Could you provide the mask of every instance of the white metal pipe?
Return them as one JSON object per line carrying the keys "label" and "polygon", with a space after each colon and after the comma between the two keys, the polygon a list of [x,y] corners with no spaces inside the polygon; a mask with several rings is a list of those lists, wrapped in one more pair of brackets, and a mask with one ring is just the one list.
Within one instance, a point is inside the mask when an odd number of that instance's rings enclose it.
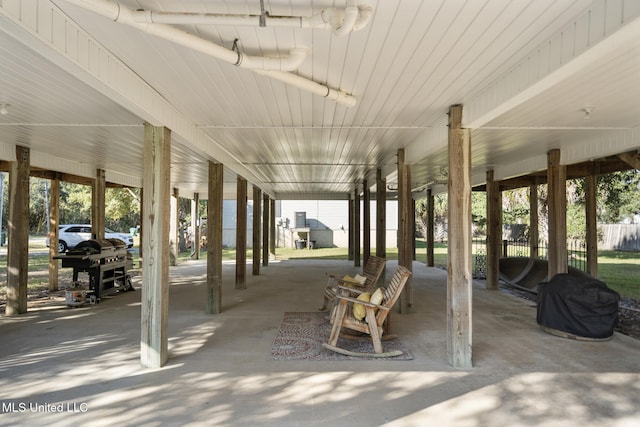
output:
{"label": "white metal pipe", "polygon": [[254,70],[256,73],[261,74],[294,86],[311,93],[322,96],[348,107],[352,107],[356,105],[356,98],[348,93],[335,89],[329,87],[306,78],[295,74],[285,72],[273,71]]}
{"label": "white metal pipe", "polygon": [[373,7],[367,4],[363,4],[358,6],[359,12],[358,19],[357,19],[353,29],[354,32],[360,30],[367,25],[371,18],[373,14]]}
{"label": "white metal pipe", "polygon": [[302,48],[291,49],[289,56],[275,57],[260,57],[247,55],[231,50],[169,25],[139,23],[134,20],[132,14],[134,12],[120,4],[105,0],[64,0],[70,3],[75,4],[120,23],[134,27],[140,30],[175,43],[180,44],[235,65],[245,68],[281,71],[292,71],[298,69],[306,57],[307,50]]}
{"label": "white metal pipe", "polygon": [[[75,4],[95,13],[107,17],[112,20],[121,22],[120,12],[126,10],[130,20],[136,23],[159,24],[204,24],[243,26],[260,26],[260,15],[217,14],[211,13],[176,13],[172,12],[136,11],[129,10],[120,4],[107,0],[64,0],[70,3]],[[267,26],[278,26],[304,28],[332,29],[336,35],[345,35],[352,31],[358,31],[367,25],[373,13],[373,8],[367,4],[357,5],[356,1],[350,0],[344,11],[334,8],[326,9],[317,14],[310,17],[294,16],[265,16]],[[332,25],[332,21],[340,20],[340,15],[344,15],[343,23]],[[351,22],[355,17],[355,22]]]}
{"label": "white metal pipe", "polygon": [[[305,29],[321,29],[332,30],[336,36],[343,36],[361,29],[369,22],[374,9],[368,4],[357,5],[356,1],[350,0],[344,10],[334,8],[326,9],[317,14],[310,17],[296,16],[277,16],[265,15],[265,27],[289,27]],[[240,14],[195,13],[159,12],[144,10],[132,11],[131,16],[136,23],[190,25],[218,25],[241,26],[260,26],[261,15]]]}
{"label": "white metal pipe", "polygon": [[328,98],[334,101],[350,107],[355,105],[356,100],[353,96],[301,76],[287,72],[297,69],[306,58],[307,50],[303,48],[291,48],[289,57],[280,57],[276,58],[249,56],[240,53],[223,47],[171,26],[163,24],[138,23],[133,18],[131,10],[117,3],[106,0],[63,0],[69,3],[79,6],[120,23],[125,24],[159,37],[185,46],[209,55],[229,63],[255,71],[299,88]]}
{"label": "white metal pipe", "polygon": [[[139,23],[199,25],[217,25],[240,26],[259,26],[261,16],[246,14],[242,15],[234,14],[198,13],[162,12],[143,10],[132,12],[132,18]],[[302,22],[304,17],[284,16],[273,16],[267,15],[265,18],[267,23],[267,27],[274,26],[280,26],[304,28]]]}
{"label": "white metal pipe", "polygon": [[359,11],[355,0],[348,0],[347,5],[344,11],[344,16],[341,24],[333,29],[333,33],[338,36],[344,36],[352,32],[355,24],[359,15]]}

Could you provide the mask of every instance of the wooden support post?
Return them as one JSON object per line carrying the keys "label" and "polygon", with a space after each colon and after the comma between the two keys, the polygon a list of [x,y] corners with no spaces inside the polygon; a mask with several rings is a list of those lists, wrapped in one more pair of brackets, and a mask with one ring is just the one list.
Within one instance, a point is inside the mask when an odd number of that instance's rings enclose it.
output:
{"label": "wooden support post", "polygon": [[382,177],[382,173],[381,169],[377,169],[376,176],[376,256],[383,258],[386,258],[386,180]]}
{"label": "wooden support post", "polygon": [[361,217],[360,212],[360,194],[357,185],[354,191],[354,209],[353,218],[354,222],[353,233],[354,264],[354,266],[359,267],[361,264],[361,257],[360,234],[360,221]]}
{"label": "wooden support post", "polygon": [[[415,205],[412,196],[411,166],[405,163],[404,183],[405,194],[404,201],[406,205],[403,211],[403,236],[401,240],[405,246],[404,250],[406,263],[405,266],[409,271],[413,272],[413,266],[415,242]],[[413,278],[411,275],[407,280],[401,296],[406,303],[400,303],[401,313],[410,313],[413,306]]]}
{"label": "wooden support post", "polygon": [[[413,200],[411,196],[411,167],[405,163],[405,154],[404,149],[399,149],[397,153],[398,161],[398,226],[399,230],[398,249],[398,263],[403,266],[412,271],[413,257],[413,243],[414,233],[412,229],[414,222],[411,218],[414,214],[413,205]],[[400,297],[398,306],[400,313],[409,313],[412,305],[412,281],[410,277],[406,284]]]}
{"label": "wooden support post", "polygon": [[276,234],[277,230],[276,223],[276,201],[272,199],[270,201],[270,234],[269,243],[270,253],[275,259],[276,253]]}
{"label": "wooden support post", "polygon": [[[403,213],[405,205],[404,197],[405,193],[404,188],[405,183],[403,178],[405,173],[404,164],[404,149],[397,149],[397,203],[398,215],[397,222],[398,228],[397,235],[398,261],[399,265],[406,266],[404,247],[405,247],[402,240],[403,236]],[[401,296],[398,300],[402,303],[403,297]]]}
{"label": "wooden support post", "polygon": [[530,215],[529,237],[530,249],[530,257],[534,259],[539,258],[539,227],[538,204],[538,186],[535,182],[529,189]]}
{"label": "wooden support post", "polygon": [[144,170],[143,183],[144,189],[142,226],[144,230],[142,246],[145,254],[142,266],[141,327],[141,351],[140,355],[142,367],[157,368],[167,363],[168,353],[169,245],[170,191],[170,171],[171,131],[164,127],[145,124],[144,141]]}
{"label": "wooden support post", "polygon": [[138,233],[139,239],[139,255],[141,262],[143,259],[144,245],[142,244],[144,240],[144,221],[142,221],[145,215],[145,208],[143,200],[144,200],[144,188],[140,188],[140,228]]}
{"label": "wooden support post", "polygon": [[435,266],[434,252],[435,244],[435,229],[434,200],[434,196],[432,190],[428,188],[427,193],[427,221],[426,252],[426,256],[427,266],[431,267]]}
{"label": "wooden support post", "polygon": [[354,217],[355,217],[354,212],[355,207],[354,206],[354,201],[350,194],[348,204],[348,260],[354,260],[354,228],[355,224]]}
{"label": "wooden support post", "polygon": [[198,260],[200,259],[201,237],[199,206],[200,204],[199,193],[194,193],[193,198],[191,204],[191,219],[192,237],[191,248],[193,253],[191,258]]}
{"label": "wooden support post", "polygon": [[269,195],[265,193],[263,196],[262,217],[262,222],[264,229],[262,233],[262,265],[266,267],[269,263],[269,248],[270,226],[270,200]]}
{"label": "wooden support post", "polygon": [[16,161],[11,162],[9,174],[9,205],[8,226],[7,275],[6,315],[11,316],[27,312],[28,268],[29,215],[29,201],[30,149],[26,147],[16,146]]}
{"label": "wooden support post", "polygon": [[447,348],[449,363],[455,368],[472,368],[472,319],[471,228],[471,141],[469,129],[462,128],[462,105],[455,105],[449,109],[449,145],[448,220],[448,266],[447,289],[447,327],[448,333]]}
{"label": "wooden support post", "polygon": [[499,188],[499,184],[494,178],[494,171],[490,170],[486,172],[487,231],[486,288],[492,290],[499,290],[499,265],[501,252],[502,238],[502,194]]}
{"label": "wooden support post", "polygon": [[246,269],[247,213],[247,180],[239,176],[237,177],[237,190],[236,195],[237,199],[236,216],[236,268],[235,289],[246,289]]}
{"label": "wooden support post", "polygon": [[366,178],[363,181],[363,261],[365,265],[371,253],[371,243],[370,239],[371,233],[371,196],[369,187]]}
{"label": "wooden support post", "polygon": [[253,186],[253,195],[252,234],[252,275],[259,275],[260,273],[261,240],[261,210],[262,192],[260,188]]}
{"label": "wooden support post", "polygon": [[416,201],[413,197],[411,200],[411,214],[410,218],[411,222],[411,233],[412,235],[411,239],[411,243],[412,261],[416,261],[416,224],[415,219],[416,205]]}
{"label": "wooden support post", "polygon": [[210,314],[217,314],[221,312],[222,271],[223,203],[224,169],[222,164],[209,162],[208,183],[207,222],[207,299],[206,312]]}
{"label": "wooden support post", "polygon": [[59,216],[60,210],[59,206],[60,192],[60,180],[57,178],[51,180],[50,185],[49,219],[49,233],[48,235],[50,244],[49,248],[48,291],[57,291],[59,283],[58,273],[59,271],[59,261],[53,258],[58,255],[59,225]]}
{"label": "wooden support post", "polygon": [[586,215],[586,264],[587,272],[594,277],[598,277],[597,228],[597,213],[596,209],[597,199],[597,176],[594,172],[586,177],[585,205]]}
{"label": "wooden support post", "polygon": [[105,170],[101,169],[96,169],[96,177],[93,183],[92,190],[92,199],[91,210],[92,218],[91,222],[92,226],[92,238],[101,239],[105,239],[105,228],[106,224],[105,219],[105,208],[106,204],[105,200],[106,188],[106,181]]}
{"label": "wooden support post", "polygon": [[566,214],[566,166],[560,164],[561,154],[560,149],[555,149],[548,152],[548,198],[549,232],[548,267],[548,273],[550,278],[559,273],[568,273]]}
{"label": "wooden support post", "polygon": [[170,229],[169,236],[169,250],[170,252],[169,257],[171,266],[175,266],[178,262],[179,246],[179,228],[178,224],[179,212],[179,205],[178,201],[179,197],[179,189],[174,188],[170,197],[170,220],[169,224]]}

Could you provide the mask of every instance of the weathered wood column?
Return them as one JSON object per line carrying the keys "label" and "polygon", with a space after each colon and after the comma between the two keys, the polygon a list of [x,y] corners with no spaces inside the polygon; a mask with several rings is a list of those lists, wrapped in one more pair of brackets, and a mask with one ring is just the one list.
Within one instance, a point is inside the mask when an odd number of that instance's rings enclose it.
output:
{"label": "weathered wood column", "polygon": [[106,204],[105,200],[106,188],[106,181],[105,170],[101,169],[96,169],[96,177],[92,186],[92,197],[91,212],[92,218],[91,222],[92,226],[92,238],[103,239],[105,238],[105,228],[106,224],[105,219],[105,208]]}
{"label": "weathered wood column", "polygon": [[270,229],[269,227],[270,232],[269,247],[270,253],[275,259],[276,253],[276,235],[277,231],[276,224],[276,201],[271,198],[270,205]]}
{"label": "weathered wood column", "polygon": [[171,131],[164,127],[145,124],[144,141],[144,170],[143,185],[144,189],[142,227],[144,231],[142,244],[145,256],[142,265],[141,329],[141,363],[143,367],[155,368],[163,366],[168,358],[168,313],[169,259],[170,177]]}
{"label": "weathered wood column", "polygon": [[[381,169],[377,169],[376,176],[376,256],[383,258],[386,258],[386,180],[383,178]],[[384,280],[382,276],[380,280]]]}
{"label": "weathered wood column", "polygon": [[16,161],[11,162],[9,174],[9,202],[7,264],[7,294],[6,315],[11,316],[27,312],[28,266],[29,218],[29,201],[30,149],[26,147],[16,146]]}
{"label": "weathered wood column", "polygon": [[486,174],[487,232],[487,255],[486,288],[492,290],[497,290],[499,287],[499,265],[501,253],[502,237],[502,194],[499,188],[499,183],[494,180],[494,170],[488,170]]}
{"label": "weathered wood column", "polygon": [[370,191],[367,180],[365,178],[363,181],[363,260],[365,265],[371,253],[371,238],[370,240],[371,232],[371,196]]}
{"label": "weathered wood column", "polygon": [[138,233],[139,239],[139,256],[141,260],[145,257],[143,255],[144,247],[143,243],[144,239],[144,221],[141,220],[144,218],[145,212],[144,210],[145,208],[143,200],[144,200],[144,188],[140,188],[140,228]]}
{"label": "weathered wood column", "polygon": [[462,128],[462,105],[454,105],[449,110],[449,140],[448,144],[449,162],[448,195],[448,266],[447,289],[447,326],[448,334],[447,347],[449,363],[454,367],[463,368],[472,368],[472,299],[471,224],[471,139],[469,129]]}
{"label": "weathered wood column", "polygon": [[49,248],[48,291],[57,291],[59,283],[58,272],[59,274],[59,261],[53,258],[58,255],[59,225],[59,220],[60,206],[59,202],[60,196],[60,180],[57,178],[51,180],[50,185],[49,219],[49,231],[48,235],[50,243]]}
{"label": "weathered wood column", "polygon": [[223,201],[224,169],[222,164],[209,162],[208,181],[207,224],[207,295],[206,312],[210,314],[217,314],[221,312],[222,275],[222,240],[223,231],[222,227],[223,219]]}
{"label": "weathered wood column", "polygon": [[194,193],[193,198],[191,202],[191,217],[192,239],[192,258],[198,260],[200,259],[200,245],[201,239],[200,220],[199,205],[200,207],[199,193]]}
{"label": "weathered wood column", "polygon": [[529,187],[530,222],[529,231],[530,257],[536,260],[539,256],[539,232],[538,199],[538,186],[537,182]]}
{"label": "weathered wood column", "polygon": [[361,217],[360,210],[360,195],[359,190],[357,185],[354,191],[353,218],[354,223],[353,230],[353,244],[354,266],[360,267],[361,263],[361,257],[360,234],[360,221]]}
{"label": "weathered wood column", "polygon": [[[414,236],[412,215],[414,215],[413,200],[411,194],[411,171],[410,166],[405,164],[405,154],[404,149],[399,149],[397,153],[398,163],[398,224],[398,264],[404,266],[412,272],[413,258],[413,242]],[[406,284],[400,297],[398,306],[400,313],[409,313],[412,305],[412,278],[410,277]]]}
{"label": "weathered wood column", "polygon": [[237,188],[236,195],[237,199],[236,214],[236,268],[235,289],[246,289],[246,271],[247,229],[247,180],[239,176],[237,178]]}
{"label": "weathered wood column", "polygon": [[432,267],[435,265],[434,253],[435,243],[435,229],[434,200],[434,196],[431,189],[427,189],[427,217],[426,256],[427,266]]}
{"label": "weathered wood column", "polygon": [[260,275],[261,237],[261,209],[262,193],[261,189],[253,185],[253,206],[252,223],[253,227],[252,232],[252,275]]}
{"label": "weathered wood column", "polygon": [[585,177],[586,183],[585,199],[586,227],[586,265],[587,273],[591,274],[594,278],[598,276],[597,219],[597,176],[594,170],[591,174]]}
{"label": "weathered wood column", "polygon": [[412,250],[412,261],[416,261],[416,224],[415,220],[416,204],[416,199],[412,198],[411,201],[411,209],[412,215],[410,216],[411,222],[411,230],[412,236],[411,240]]}
{"label": "weathered wood column", "polygon": [[354,260],[354,228],[355,224],[354,219],[354,201],[350,194],[349,196],[348,205],[348,237],[347,235],[348,243],[348,260]]}
{"label": "weathered wood column", "polygon": [[268,194],[263,194],[262,219],[262,223],[264,229],[262,233],[262,265],[266,267],[269,263],[269,249],[270,225],[270,198]]}
{"label": "weathered wood column", "polygon": [[560,164],[561,157],[561,153],[559,149],[555,149],[548,152],[548,206],[549,238],[548,261],[548,273],[550,278],[559,273],[568,273],[568,268],[567,250],[566,243],[567,239],[566,218],[566,166]]}
{"label": "weathered wood column", "polygon": [[170,229],[169,236],[170,265],[173,266],[177,265],[178,261],[179,247],[179,228],[178,224],[179,212],[179,205],[178,201],[179,197],[179,189],[174,188],[170,197],[170,220],[169,225]]}

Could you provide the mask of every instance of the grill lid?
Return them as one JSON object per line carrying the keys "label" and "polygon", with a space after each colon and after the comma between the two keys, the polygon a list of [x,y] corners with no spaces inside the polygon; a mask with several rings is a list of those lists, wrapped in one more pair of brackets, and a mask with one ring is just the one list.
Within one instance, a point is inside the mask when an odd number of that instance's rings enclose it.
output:
{"label": "grill lid", "polygon": [[128,246],[127,245],[123,240],[116,238],[109,238],[105,240],[107,240],[111,243],[114,248],[119,249],[125,248]]}
{"label": "grill lid", "polygon": [[80,242],[73,250],[68,252],[70,253],[95,254],[100,253],[105,250],[112,250],[116,248],[116,245],[110,240],[114,240],[118,241],[120,239],[92,239]]}

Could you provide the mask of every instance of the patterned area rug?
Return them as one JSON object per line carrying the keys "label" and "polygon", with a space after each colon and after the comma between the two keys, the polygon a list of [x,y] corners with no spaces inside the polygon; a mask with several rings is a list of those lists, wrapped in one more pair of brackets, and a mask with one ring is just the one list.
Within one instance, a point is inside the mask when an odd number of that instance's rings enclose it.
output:
{"label": "patterned area rug", "polygon": [[[412,360],[413,356],[403,345],[398,338],[383,341],[383,351],[401,350],[402,354],[398,356],[387,358],[372,358],[348,356],[334,352],[321,346],[323,342],[328,342],[331,330],[327,312],[285,312],[280,328],[271,349],[271,359],[278,360]],[[374,353],[373,346],[370,339],[366,340],[355,340],[340,338],[337,346],[355,352]]]}

